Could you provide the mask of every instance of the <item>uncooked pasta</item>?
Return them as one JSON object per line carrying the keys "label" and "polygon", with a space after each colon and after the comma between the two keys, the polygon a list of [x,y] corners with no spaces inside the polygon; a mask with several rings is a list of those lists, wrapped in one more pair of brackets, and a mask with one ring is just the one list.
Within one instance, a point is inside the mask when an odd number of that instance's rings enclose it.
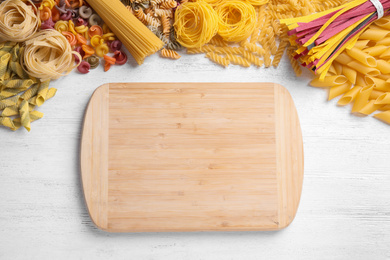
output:
{"label": "uncooked pasta", "polygon": [[8,41],[18,42],[22,42],[32,37],[33,34],[37,31],[39,24],[39,18],[35,14],[32,7],[26,5],[23,1],[19,0],[10,0],[0,3],[0,39]]}
{"label": "uncooked pasta", "polygon": [[118,0],[88,0],[89,5],[93,8],[121,41],[137,62],[138,64],[142,64],[145,57],[155,53],[163,47],[164,43],[149,30]]}
{"label": "uncooked pasta", "polygon": [[201,1],[199,2],[188,2],[183,4],[179,6],[175,13],[175,20],[174,27],[176,31],[177,41],[183,46],[189,48],[198,48],[202,46],[211,40],[216,34],[218,30],[218,17],[216,12],[211,5],[210,5],[205,2]]}
{"label": "uncooked pasta", "polygon": [[69,74],[74,68],[78,66],[75,62],[74,54],[81,60],[83,60],[78,52],[72,51],[72,47],[65,36],[55,30],[42,30],[35,35],[33,39],[26,41],[25,45],[25,49],[23,57],[23,66],[29,75],[40,79],[43,81],[50,79],[57,79],[62,76]]}

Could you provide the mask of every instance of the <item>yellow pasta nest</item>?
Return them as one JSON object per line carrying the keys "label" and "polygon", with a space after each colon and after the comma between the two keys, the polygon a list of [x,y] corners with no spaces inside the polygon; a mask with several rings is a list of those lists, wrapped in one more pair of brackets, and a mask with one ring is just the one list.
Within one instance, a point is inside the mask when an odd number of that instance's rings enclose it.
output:
{"label": "yellow pasta nest", "polygon": [[37,30],[39,26],[39,19],[35,14],[31,6],[27,6],[23,1],[19,0],[10,0],[0,3],[0,38],[9,41],[22,42],[30,38]]}
{"label": "yellow pasta nest", "polygon": [[174,25],[176,32],[178,42],[183,46],[189,48],[198,48],[202,46],[211,40],[216,34],[218,30],[218,17],[216,12],[211,5],[210,5],[205,2],[201,1],[199,2],[188,2],[183,4],[176,10],[175,15],[175,21]]}
{"label": "yellow pasta nest", "polygon": [[43,81],[50,79],[57,79],[62,76],[69,74],[74,68],[78,66],[75,62],[74,55],[78,56],[80,61],[82,60],[80,54],[72,50],[72,48],[66,37],[57,31],[55,30],[43,30],[37,33],[33,39],[26,41],[23,59],[23,66],[29,75],[40,79]]}
{"label": "yellow pasta nest", "polygon": [[218,33],[224,40],[229,41],[238,42],[242,41],[246,39],[251,35],[255,28],[257,23],[257,19],[256,12],[253,6],[249,3],[237,0],[226,0],[216,7],[216,11],[218,15],[219,19],[219,26]]}

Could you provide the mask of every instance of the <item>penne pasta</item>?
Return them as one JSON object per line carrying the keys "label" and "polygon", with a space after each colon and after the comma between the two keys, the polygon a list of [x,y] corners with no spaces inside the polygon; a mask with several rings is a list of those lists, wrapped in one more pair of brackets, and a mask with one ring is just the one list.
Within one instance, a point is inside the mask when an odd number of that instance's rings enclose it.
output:
{"label": "penne pasta", "polygon": [[[372,47],[366,48],[363,50],[362,51],[372,56],[376,56],[375,57],[380,55],[386,51],[389,48],[383,45],[376,45]],[[353,47],[356,48],[356,46]]]}
{"label": "penne pasta", "polygon": [[369,99],[372,100],[370,99],[375,99],[375,100],[385,93],[385,92],[377,90],[374,89],[371,93]]}
{"label": "penne pasta", "polygon": [[386,74],[390,73],[390,63],[384,60],[379,59],[378,61],[377,59],[377,64],[376,68],[379,69],[380,72]]}
{"label": "penne pasta", "polygon": [[[355,60],[354,59],[346,54],[347,53],[343,52],[334,60],[344,65],[346,65],[351,62]],[[333,64],[335,63],[334,61]]]}
{"label": "penne pasta", "polygon": [[337,104],[341,106],[344,106],[353,102],[356,98],[358,94],[362,88],[361,86],[354,86],[354,87],[344,94],[339,100]]}
{"label": "penne pasta", "polygon": [[313,79],[310,83],[311,86],[316,87],[329,87],[341,85],[345,84],[348,80],[345,76],[341,75],[336,75],[338,76],[332,76],[326,77],[323,81],[318,78]]}
{"label": "penne pasta", "polygon": [[366,86],[361,89],[357,95],[357,96],[352,108],[352,113],[360,111],[368,102],[369,98],[374,87],[372,86]]}
{"label": "penne pasta", "polygon": [[349,91],[352,85],[350,82],[347,82],[341,85],[338,85],[334,86],[329,89],[329,93],[328,100],[330,100],[345,93]]}
{"label": "penne pasta", "polygon": [[364,65],[357,61],[353,61],[347,64],[347,65],[352,68],[361,73],[365,75],[376,76],[378,76],[380,73],[381,72],[377,69],[372,67],[368,67]]}
{"label": "penne pasta", "polygon": [[389,93],[384,93],[375,100],[375,104],[382,105],[389,105],[390,103],[390,93],[388,92]]}
{"label": "penne pasta", "polygon": [[361,40],[357,41],[354,47],[359,49],[361,50],[367,47],[368,44],[370,40]]}
{"label": "penne pasta", "polygon": [[350,83],[354,84],[356,83],[357,71],[347,66],[343,66],[342,69],[342,74],[346,76]]}
{"label": "penne pasta", "polygon": [[386,111],[383,112],[379,113],[378,113],[374,115],[374,118],[378,119],[388,124],[390,124],[390,110]]}
{"label": "penne pasta", "polygon": [[383,106],[384,105],[376,104],[375,105],[375,100],[370,100],[362,109],[358,111],[359,113],[364,115],[368,115],[374,112],[379,109],[379,108]]}
{"label": "penne pasta", "polygon": [[380,41],[381,40],[387,36],[388,36],[389,32],[388,30],[378,29],[370,29],[372,28],[368,29],[360,35],[359,39],[376,41]]}
{"label": "penne pasta", "polygon": [[348,55],[361,63],[366,66],[371,67],[376,67],[377,65],[376,59],[375,58],[359,49],[355,48],[353,48],[349,50],[347,49],[346,51]]}
{"label": "penne pasta", "polygon": [[337,75],[341,75],[342,74],[343,66],[341,63],[335,62],[333,63],[335,64],[333,64]]}

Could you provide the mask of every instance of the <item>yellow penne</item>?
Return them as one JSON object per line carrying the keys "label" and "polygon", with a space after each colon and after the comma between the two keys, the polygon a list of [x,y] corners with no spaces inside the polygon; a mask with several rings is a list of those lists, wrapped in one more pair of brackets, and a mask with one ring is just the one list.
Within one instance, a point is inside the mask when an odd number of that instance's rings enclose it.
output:
{"label": "yellow penne", "polygon": [[386,80],[390,79],[390,74],[381,74],[377,76],[379,78],[388,81]]}
{"label": "yellow penne", "polygon": [[360,35],[359,39],[362,40],[366,40],[379,41],[388,36],[389,32],[388,30],[378,29],[368,29]]}
{"label": "yellow penne", "polygon": [[337,62],[333,62],[333,65],[335,69],[337,75],[343,74],[342,73],[343,65]]}
{"label": "yellow penne", "polygon": [[384,60],[380,60],[382,59],[378,60],[377,59],[377,64],[376,68],[380,70],[379,71],[385,74],[390,73],[390,63]]}
{"label": "yellow penne", "polygon": [[382,91],[387,91],[387,89],[390,89],[390,83],[382,79],[374,77],[366,76],[365,79],[367,84],[370,85],[374,85],[374,89]]}
{"label": "yellow penne", "polygon": [[379,108],[383,106],[384,105],[381,105],[375,104],[375,100],[370,100],[362,109],[358,111],[359,113],[364,115],[368,115],[374,112],[379,109]]}
{"label": "yellow penne", "polygon": [[381,111],[385,111],[390,110],[390,105],[384,105],[384,106],[378,109],[379,110]]}
{"label": "yellow penne", "polygon": [[375,114],[374,117],[375,118],[380,120],[388,124],[390,124],[390,110],[387,111]]}
{"label": "yellow penne", "polygon": [[380,45],[389,46],[390,44],[390,37],[387,37],[381,40],[376,42],[376,45]]}
{"label": "yellow penne", "polygon": [[371,93],[371,94],[369,98],[371,101],[371,99],[375,99],[375,100],[385,93],[385,92],[377,90],[374,89]]}
{"label": "yellow penne", "polygon": [[[362,51],[372,56],[378,56],[385,52],[388,48],[387,46],[381,45],[375,45],[375,46],[367,48],[363,50]],[[356,46],[355,47],[356,49]]]}
{"label": "yellow penne", "polygon": [[390,21],[389,17],[385,16],[386,17],[383,17],[380,19],[376,21],[375,20],[375,24],[386,29],[390,30]]}
{"label": "yellow penne", "polygon": [[348,55],[366,66],[371,67],[376,67],[377,65],[376,59],[370,55],[366,53],[361,50],[356,48],[353,48],[349,50],[347,49],[346,51]]}
{"label": "yellow penne", "polygon": [[366,79],[365,81],[365,76],[361,75],[363,74],[358,74],[356,79],[356,83],[355,83],[356,85],[364,87],[367,86]]}
{"label": "yellow penne", "polygon": [[366,86],[362,88],[357,95],[357,96],[353,105],[352,110],[353,113],[359,111],[368,103],[369,97],[373,89],[373,86]]}
{"label": "yellow penne", "polygon": [[357,41],[354,47],[359,49],[361,50],[367,47],[368,44],[370,40],[361,40]]}
{"label": "yellow penne", "polygon": [[329,89],[329,93],[328,100],[330,100],[349,91],[351,87],[352,84],[349,82],[347,82],[341,85],[338,85],[334,86]]}
{"label": "yellow penne", "polygon": [[337,103],[338,105],[343,106],[347,105],[351,103],[356,99],[357,95],[359,92],[363,87],[359,86],[355,86],[351,89],[341,97]]}
{"label": "yellow penne", "polygon": [[390,58],[390,49],[387,49],[386,51],[382,53],[379,57],[382,59],[386,59]]}
{"label": "yellow penne", "polygon": [[390,93],[388,92],[389,93],[385,93],[380,96],[375,100],[375,104],[382,105],[386,105],[390,104]]}
{"label": "yellow penne", "polygon": [[342,85],[346,83],[347,83],[348,79],[344,76],[342,75],[339,75],[335,76],[331,76],[327,77],[322,81],[318,78],[313,79],[310,83],[311,86],[316,87],[328,87]]}
{"label": "yellow penne", "polygon": [[342,74],[346,76],[349,81],[353,84],[355,84],[356,83],[357,71],[347,66],[343,66],[342,69]]}
{"label": "yellow penne", "polygon": [[333,64],[332,64],[329,69],[328,72],[328,73],[333,75],[337,75],[337,73]]}
{"label": "yellow penne", "polygon": [[349,104],[355,100],[358,94],[362,88],[361,86],[354,86],[354,87],[344,94],[340,99],[337,104],[341,106],[345,106],[345,105]]}
{"label": "yellow penne", "polygon": [[346,54],[347,53],[343,52],[334,60],[344,65],[346,65],[351,62],[355,60],[354,59]]}
{"label": "yellow penne", "polygon": [[364,65],[357,61],[353,61],[347,64],[350,67],[363,74],[372,76],[376,76],[380,74],[380,71],[377,69],[372,67],[368,67]]}

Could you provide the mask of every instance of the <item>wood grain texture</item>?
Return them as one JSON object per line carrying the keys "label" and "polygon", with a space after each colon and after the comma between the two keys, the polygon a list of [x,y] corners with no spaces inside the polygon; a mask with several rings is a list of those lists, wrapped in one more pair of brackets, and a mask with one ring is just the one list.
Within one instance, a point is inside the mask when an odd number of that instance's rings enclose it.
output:
{"label": "wood grain texture", "polygon": [[303,168],[302,137],[298,118],[294,104],[287,90],[281,86],[270,83],[147,83],[141,84],[118,83],[102,85],[92,97],[85,116],[81,156],[83,184],[86,190],[85,196],[91,217],[96,225],[104,230],[115,232],[224,230],[278,230],[290,224],[296,213],[302,188]]}

